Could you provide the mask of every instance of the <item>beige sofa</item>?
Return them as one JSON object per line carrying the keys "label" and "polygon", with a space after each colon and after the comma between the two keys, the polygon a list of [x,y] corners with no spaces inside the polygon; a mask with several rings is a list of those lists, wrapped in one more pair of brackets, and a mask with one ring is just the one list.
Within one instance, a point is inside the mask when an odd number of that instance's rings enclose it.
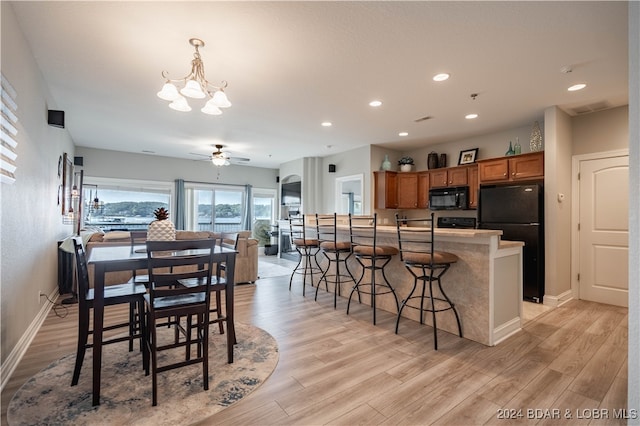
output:
{"label": "beige sofa", "polygon": [[[236,259],[235,272],[234,276],[236,284],[245,283],[254,283],[258,277],[258,241],[251,237],[251,231],[239,231],[236,241],[229,239],[224,239],[223,244],[235,248],[238,252]],[[113,231],[105,234],[99,233],[92,234],[87,241],[86,248],[88,256],[94,247],[103,246],[112,246],[131,245],[131,240],[129,232],[121,231]],[[221,234],[207,231],[176,231],[176,239],[191,239],[220,238]],[[125,282],[132,277],[132,272],[124,271],[120,272],[107,273],[105,284],[112,284]],[[90,265],[90,279],[93,280],[93,276],[92,265]],[[146,274],[146,271],[139,271],[140,274]]]}

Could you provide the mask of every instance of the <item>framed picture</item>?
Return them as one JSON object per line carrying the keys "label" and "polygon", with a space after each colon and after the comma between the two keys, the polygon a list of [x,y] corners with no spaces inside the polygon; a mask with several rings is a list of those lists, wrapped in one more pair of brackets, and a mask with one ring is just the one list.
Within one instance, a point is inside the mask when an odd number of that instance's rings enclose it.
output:
{"label": "framed picture", "polygon": [[471,149],[460,151],[459,160],[458,165],[462,165],[474,163],[476,161],[476,157],[478,152],[478,148],[473,148],[475,149]]}

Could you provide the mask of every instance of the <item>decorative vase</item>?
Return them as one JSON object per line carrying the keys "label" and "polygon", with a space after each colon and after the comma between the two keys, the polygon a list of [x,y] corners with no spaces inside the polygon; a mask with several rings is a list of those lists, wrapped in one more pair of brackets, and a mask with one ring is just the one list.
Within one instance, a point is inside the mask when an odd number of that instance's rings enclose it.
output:
{"label": "decorative vase", "polygon": [[542,150],[542,134],[539,125],[538,121],[535,121],[533,125],[531,134],[530,139],[530,152],[534,152]]}
{"label": "decorative vase", "polygon": [[438,166],[438,168],[446,168],[447,166],[447,154],[443,154],[440,154]]}
{"label": "decorative vase", "polygon": [[511,140],[509,144],[509,148],[508,150],[505,154],[505,156],[511,156],[515,154],[515,150],[514,152],[513,148]]}
{"label": "decorative vase", "polygon": [[405,172],[410,172],[412,169],[412,165],[410,164],[401,164],[400,167],[400,171]]}
{"label": "decorative vase", "polygon": [[519,142],[519,138],[517,136],[516,140],[516,144],[514,146],[514,154],[517,155],[521,154],[521,146]]}
{"label": "decorative vase", "polygon": [[168,219],[168,212],[162,207],[153,212],[156,218],[157,219],[149,224],[147,234],[147,241],[171,241],[175,240],[176,232],[174,224]]}
{"label": "decorative vase", "polygon": [[430,152],[432,153],[428,154],[428,169],[437,169],[438,167],[438,154],[434,152]]}
{"label": "decorative vase", "polygon": [[391,163],[388,157],[388,155],[385,155],[384,159],[381,166],[381,169],[387,171],[391,169]]}

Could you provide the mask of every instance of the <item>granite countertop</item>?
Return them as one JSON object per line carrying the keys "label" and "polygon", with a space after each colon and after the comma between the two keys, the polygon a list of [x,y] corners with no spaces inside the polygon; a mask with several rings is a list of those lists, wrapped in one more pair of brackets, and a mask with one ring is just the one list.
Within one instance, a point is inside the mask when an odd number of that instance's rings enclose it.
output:
{"label": "granite countertop", "polygon": [[[441,228],[435,228],[435,235],[442,236],[460,237],[467,238],[472,238],[496,236],[501,236],[503,232],[500,230],[474,229]],[[397,231],[396,226],[386,226],[382,225],[377,227],[378,231],[396,233]],[[429,229],[427,228],[415,227],[418,230]]]}

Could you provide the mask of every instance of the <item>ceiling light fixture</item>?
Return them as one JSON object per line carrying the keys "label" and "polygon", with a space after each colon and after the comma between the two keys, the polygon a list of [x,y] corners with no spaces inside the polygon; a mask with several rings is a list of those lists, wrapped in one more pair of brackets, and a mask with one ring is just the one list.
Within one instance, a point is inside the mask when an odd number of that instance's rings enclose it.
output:
{"label": "ceiling light fixture", "polygon": [[576,91],[584,89],[586,86],[586,84],[582,83],[578,84],[573,85],[566,90],[570,91]]}
{"label": "ceiling light fixture", "polygon": [[478,114],[472,113],[470,114],[468,114],[464,117],[467,119],[474,119],[478,117]]}
{"label": "ceiling light fixture", "polygon": [[231,164],[228,158],[226,153],[225,153],[220,150],[224,147],[221,145],[214,145],[217,149],[217,151],[213,153],[212,154],[211,160],[213,164],[214,165],[219,167],[223,166],[227,166]]}
{"label": "ceiling light fixture", "polygon": [[398,135],[401,137],[405,137],[408,136],[408,132],[400,132]]}
{"label": "ceiling light fixture", "polygon": [[382,102],[379,100],[374,100],[369,103],[369,105],[372,107],[378,107],[382,105]]}
{"label": "ceiling light fixture", "polygon": [[321,125],[324,127],[331,127],[332,125],[332,123],[327,121],[326,122],[322,122]]}
{"label": "ceiling light fixture", "polygon": [[[220,86],[216,86],[208,82],[205,77],[204,66],[199,53],[199,47],[203,47],[206,44],[201,40],[196,38],[192,38],[188,41],[195,49],[194,58],[191,63],[192,68],[189,74],[182,78],[176,79],[169,79],[167,71],[162,71],[162,75],[165,80],[165,83],[161,91],[157,93],[158,97],[164,100],[171,101],[169,107],[175,110],[185,112],[192,111],[185,97],[197,99],[210,98],[200,112],[211,115],[218,115],[222,114],[221,108],[227,108],[232,106],[223,90],[227,87],[227,82],[223,80]],[[179,83],[184,86],[179,90],[174,83]]]}
{"label": "ceiling light fixture", "polygon": [[445,81],[448,79],[449,79],[450,75],[446,73],[442,73],[435,75],[433,78],[434,81],[440,82]]}

